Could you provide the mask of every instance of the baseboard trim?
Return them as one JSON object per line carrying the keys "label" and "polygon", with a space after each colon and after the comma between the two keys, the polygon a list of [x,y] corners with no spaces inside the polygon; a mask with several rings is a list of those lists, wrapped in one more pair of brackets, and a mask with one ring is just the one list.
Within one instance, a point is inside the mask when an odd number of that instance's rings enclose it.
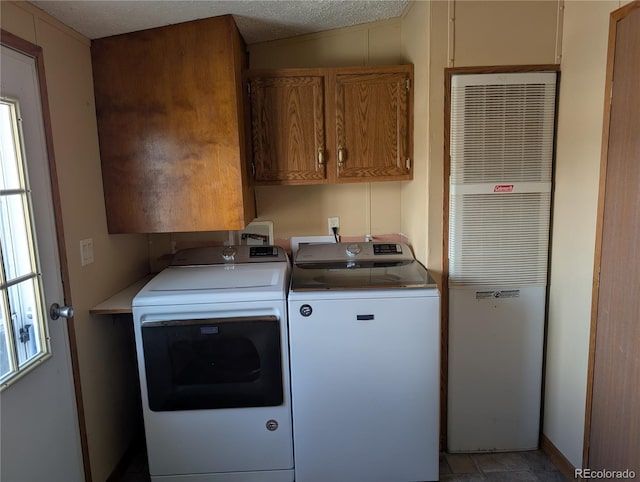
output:
{"label": "baseboard trim", "polygon": [[576,481],[575,474],[575,468],[571,463],[553,443],[543,434],[541,436],[541,450],[547,455],[551,461],[567,480],[572,481]]}

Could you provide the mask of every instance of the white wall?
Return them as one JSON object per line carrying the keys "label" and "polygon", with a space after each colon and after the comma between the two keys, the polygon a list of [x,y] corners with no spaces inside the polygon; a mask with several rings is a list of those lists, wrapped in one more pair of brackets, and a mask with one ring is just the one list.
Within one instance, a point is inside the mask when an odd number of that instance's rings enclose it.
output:
{"label": "white wall", "polygon": [[582,458],[589,342],[595,236],[603,115],[604,90],[608,37],[609,13],[620,6],[618,1],[567,1],[564,5],[564,16],[555,180],[555,189],[551,267],[543,429],[545,435],[577,469],[582,466]]}

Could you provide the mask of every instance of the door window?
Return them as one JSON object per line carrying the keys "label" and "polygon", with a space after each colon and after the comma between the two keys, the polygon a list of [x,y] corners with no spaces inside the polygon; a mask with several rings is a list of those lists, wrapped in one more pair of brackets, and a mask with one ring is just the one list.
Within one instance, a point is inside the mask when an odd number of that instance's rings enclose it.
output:
{"label": "door window", "polygon": [[16,101],[2,96],[0,100],[0,278],[0,388],[4,389],[13,381],[33,367],[50,353],[49,348],[45,308],[32,212],[31,192],[29,187],[19,105]]}

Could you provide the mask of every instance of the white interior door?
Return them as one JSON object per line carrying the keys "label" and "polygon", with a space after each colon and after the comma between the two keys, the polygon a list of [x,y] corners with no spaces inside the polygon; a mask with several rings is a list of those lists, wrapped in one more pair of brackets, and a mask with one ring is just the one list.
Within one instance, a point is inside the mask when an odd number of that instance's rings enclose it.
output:
{"label": "white interior door", "polygon": [[[3,272],[0,281],[4,294],[1,302],[5,335],[13,339],[18,349],[12,350],[10,344],[4,343],[3,354],[5,358],[4,377],[0,395],[0,479],[4,482],[71,482],[84,480],[83,462],[66,319],[50,320],[48,313],[52,302],[64,304],[48,158],[37,64],[35,58],[2,45],[1,93],[4,107],[14,106],[22,133],[25,188],[24,195],[30,199],[31,206],[23,210],[24,217],[33,225],[32,235],[34,249],[28,249],[28,241],[16,235],[12,242],[6,220],[11,217],[10,199],[22,189],[11,187],[8,173],[4,171],[4,187],[0,186],[3,203]],[[7,273],[12,260],[6,243],[15,243],[14,250],[30,251],[37,262],[32,263],[34,274],[31,283],[42,287],[43,295],[38,294],[38,288],[32,289],[31,305],[19,307],[20,299],[10,291],[19,292],[20,278]],[[15,328],[22,316],[32,319],[33,325],[38,317],[45,322],[40,338],[36,331],[30,335],[40,343],[43,353],[26,361],[24,355],[17,354],[21,349],[21,334]],[[5,149],[9,148],[7,138],[3,136],[2,141],[4,167],[8,169]],[[7,374],[17,369],[25,374],[7,379]]]}

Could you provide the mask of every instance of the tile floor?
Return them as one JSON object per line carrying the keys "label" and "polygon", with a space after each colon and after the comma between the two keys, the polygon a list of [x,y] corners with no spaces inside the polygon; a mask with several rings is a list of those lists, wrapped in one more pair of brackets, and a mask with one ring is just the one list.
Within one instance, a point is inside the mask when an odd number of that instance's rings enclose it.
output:
{"label": "tile floor", "polygon": [[[566,480],[542,451],[533,451],[529,452],[492,453],[480,454],[448,454],[442,453],[440,457],[440,482],[466,482],[487,481],[510,482],[561,482]],[[110,482],[150,482],[144,448],[140,448],[132,458],[123,474],[116,478],[112,478]]]}
{"label": "tile floor", "polygon": [[481,481],[522,482],[557,482],[567,480],[556,468],[541,450],[526,452],[490,453],[476,454],[440,454],[440,481],[470,482]]}

